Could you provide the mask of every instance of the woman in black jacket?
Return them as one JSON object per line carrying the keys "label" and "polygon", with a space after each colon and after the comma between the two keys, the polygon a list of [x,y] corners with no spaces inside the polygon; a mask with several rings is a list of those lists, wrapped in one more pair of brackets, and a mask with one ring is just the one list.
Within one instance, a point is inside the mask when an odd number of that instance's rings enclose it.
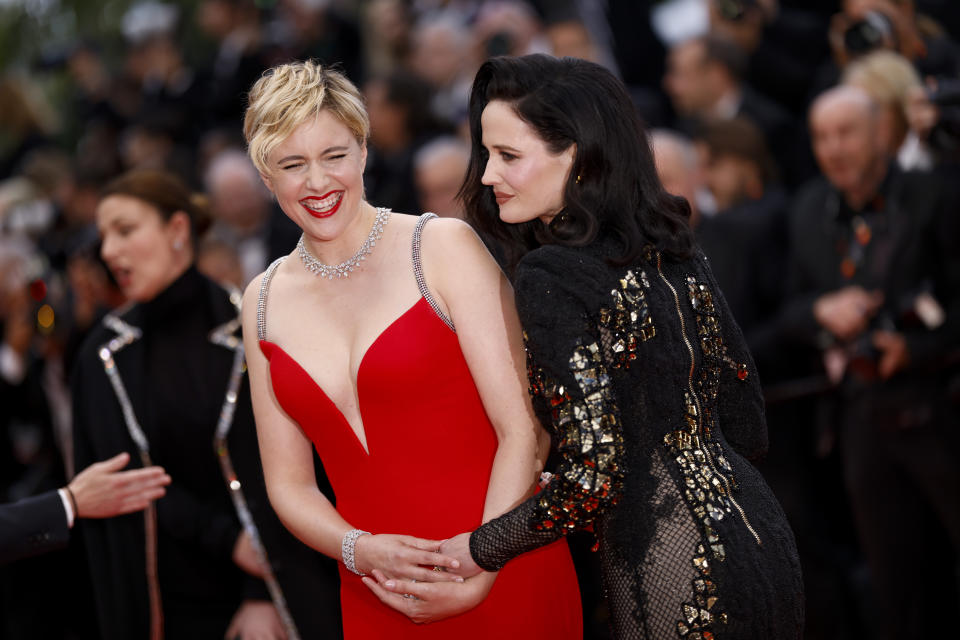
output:
{"label": "woman in black jacket", "polygon": [[73,377],[75,453],[77,468],[126,450],[144,466],[161,463],[173,479],[165,497],[143,512],[101,521],[84,521],[80,529],[89,556],[101,635],[105,639],[152,638],[276,638],[317,637],[321,632],[335,634],[338,627],[337,585],[330,566],[283,530],[266,500],[244,367],[238,315],[239,292],[230,293],[200,274],[194,265],[195,245],[206,224],[205,208],[178,179],[164,172],[142,171],[123,175],[106,188],[96,211],[102,243],[101,254],[131,305],[108,315],[86,340]]}
{"label": "woman in black jacket", "polygon": [[[512,260],[518,310],[525,330],[531,391],[540,420],[551,429],[559,464],[541,492],[502,516],[445,543],[440,551],[460,559],[463,574],[497,570],[513,558],[576,530],[594,527],[614,637],[654,639],[800,638],[804,606],[800,568],[792,533],[777,500],[748,460],[764,453],[767,443],[763,404],[754,364],[706,261],[687,227],[687,202],[666,193],[658,181],[647,138],[623,85],[601,66],[580,60],[534,56],[489,59],[477,72],[469,105],[473,156],[462,193],[474,225],[501,242]],[[402,584],[379,575],[375,588],[385,602],[421,616],[457,584]],[[420,599],[394,597],[400,592]]]}

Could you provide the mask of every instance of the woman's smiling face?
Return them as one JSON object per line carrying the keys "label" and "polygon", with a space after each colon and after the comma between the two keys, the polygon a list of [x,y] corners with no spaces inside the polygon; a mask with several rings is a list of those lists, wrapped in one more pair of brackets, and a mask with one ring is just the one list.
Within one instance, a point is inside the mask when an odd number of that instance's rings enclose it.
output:
{"label": "woman's smiling face", "polygon": [[359,144],[347,126],[328,110],[322,110],[316,117],[299,125],[288,138],[272,150],[268,157],[269,175],[263,175],[264,182],[276,197],[281,208],[307,235],[323,239],[330,239],[339,235],[350,221],[359,214],[363,196],[363,173],[367,156],[366,146]]}

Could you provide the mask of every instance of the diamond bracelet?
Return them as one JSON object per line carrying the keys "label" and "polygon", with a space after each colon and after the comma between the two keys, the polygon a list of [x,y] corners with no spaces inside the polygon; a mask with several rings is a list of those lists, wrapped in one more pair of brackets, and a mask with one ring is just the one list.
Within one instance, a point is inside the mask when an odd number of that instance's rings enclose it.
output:
{"label": "diamond bracelet", "polygon": [[353,573],[362,576],[366,575],[357,569],[355,563],[355,545],[358,538],[363,535],[370,535],[370,532],[365,531],[358,529],[353,529],[344,534],[341,545],[341,550],[342,560],[346,568]]}

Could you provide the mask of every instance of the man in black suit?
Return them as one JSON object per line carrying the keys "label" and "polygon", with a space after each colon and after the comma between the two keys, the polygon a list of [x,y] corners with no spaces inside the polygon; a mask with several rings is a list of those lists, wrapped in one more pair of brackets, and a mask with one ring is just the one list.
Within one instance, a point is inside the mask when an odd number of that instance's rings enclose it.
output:
{"label": "man in black suit", "polygon": [[876,132],[877,107],[861,89],[840,86],[824,93],[811,105],[810,120],[814,151],[823,176],[807,185],[797,196],[791,213],[788,300],[781,315],[783,334],[807,348],[811,364],[835,382],[830,416],[842,453],[844,479],[857,531],[876,595],[876,638],[937,638],[953,627],[939,612],[955,607],[957,582],[952,559],[960,548],[960,433],[957,398],[960,333],[960,266],[955,245],[959,236],[954,186],[935,174],[900,171],[886,153]]}
{"label": "man in black suit", "polygon": [[805,173],[799,164],[806,152],[806,142],[800,135],[801,129],[787,110],[751,87],[745,80],[747,57],[734,42],[716,34],[708,34],[678,43],[669,50],[663,84],[678,118],[673,126],[691,136],[697,136],[707,123],[739,117],[748,119],[760,129],[770,150],[774,153],[784,183],[792,187]]}
{"label": "man in black suit", "polygon": [[716,214],[702,217],[695,229],[698,242],[711,263],[712,269],[737,322],[744,334],[765,384],[783,376],[773,371],[782,367],[775,337],[776,314],[782,297],[782,272],[786,243],[786,219],[787,197],[777,180],[777,170],[769,154],[762,132],[749,119],[737,118],[710,122],[695,140],[700,152],[704,182],[716,205]]}
{"label": "man in black suit", "polygon": [[142,510],[152,501],[165,495],[164,486],[170,483],[170,478],[160,466],[121,471],[129,461],[129,453],[121,453],[105,461],[92,464],[78,474],[63,488],[5,505],[0,505],[0,564],[65,547],[76,518],[106,518]]}

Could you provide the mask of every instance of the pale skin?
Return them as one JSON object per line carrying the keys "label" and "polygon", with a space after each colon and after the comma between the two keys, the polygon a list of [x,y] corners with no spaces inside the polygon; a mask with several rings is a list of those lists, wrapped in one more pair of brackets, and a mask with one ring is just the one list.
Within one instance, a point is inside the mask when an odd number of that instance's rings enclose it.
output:
{"label": "pale skin", "polygon": [[[511,224],[536,220],[548,224],[563,207],[563,190],[569,178],[576,152],[575,143],[558,153],[550,150],[542,139],[514,111],[512,105],[495,99],[487,105],[481,116],[482,142],[489,155],[481,181],[491,189],[498,203],[500,219]],[[441,554],[455,558],[459,565],[458,574],[467,579],[464,585],[436,582],[411,584],[393,579],[379,572],[374,572],[377,584],[365,578],[383,602],[418,622],[427,622],[457,614],[479,603],[486,596],[486,592],[467,590],[467,586],[490,575],[474,563],[469,548],[470,533],[463,533],[443,542],[439,549]],[[522,383],[512,389],[512,401],[528,400],[526,373],[521,369]],[[509,334],[522,335],[514,313],[507,320],[506,329]],[[414,595],[416,599],[402,597],[403,592]],[[502,360],[494,364],[502,370]]]}
{"label": "pale skin", "polygon": [[165,486],[170,484],[171,480],[162,467],[156,466],[122,471],[129,462],[130,454],[123,452],[109,459],[92,464],[77,474],[67,486],[72,493],[76,502],[77,511],[76,516],[80,518],[107,518],[143,510],[153,501],[165,495]]}
{"label": "pale skin", "polygon": [[[424,228],[421,254],[428,286],[444,313],[453,320],[461,348],[498,441],[482,517],[485,522],[511,508],[531,494],[546,453],[546,435],[536,422],[526,392],[525,356],[511,286],[470,227],[457,220],[434,220]],[[277,270],[271,283],[267,315],[267,336],[299,363],[341,412],[365,450],[367,442],[359,409],[356,381],[363,355],[383,330],[420,298],[410,260],[410,243],[416,218],[393,214],[373,252],[347,280],[323,280],[306,270],[295,251]],[[371,228],[376,212],[362,197],[362,174],[367,148],[331,113],[324,111],[316,119],[305,122],[267,157],[270,171],[262,176],[287,215],[303,228],[308,250],[325,264],[336,264],[354,254]],[[316,486],[311,441],[281,407],[274,394],[266,361],[257,341],[256,309],[261,279],[256,277],[244,294],[243,321],[252,396],[266,483],[272,506],[286,526],[308,546],[339,560],[343,535],[355,527],[344,519]],[[384,532],[358,538],[354,555],[358,570],[412,585],[410,580],[455,582],[464,580],[452,572],[460,566],[454,558],[438,553],[440,542]],[[489,592],[496,574],[486,574],[457,586],[462,589],[435,594],[434,601],[452,616],[479,603],[468,596]],[[387,591],[367,577],[363,580],[383,601],[417,602]],[[313,216],[304,202],[328,215]],[[435,565],[452,571],[432,571]]]}

